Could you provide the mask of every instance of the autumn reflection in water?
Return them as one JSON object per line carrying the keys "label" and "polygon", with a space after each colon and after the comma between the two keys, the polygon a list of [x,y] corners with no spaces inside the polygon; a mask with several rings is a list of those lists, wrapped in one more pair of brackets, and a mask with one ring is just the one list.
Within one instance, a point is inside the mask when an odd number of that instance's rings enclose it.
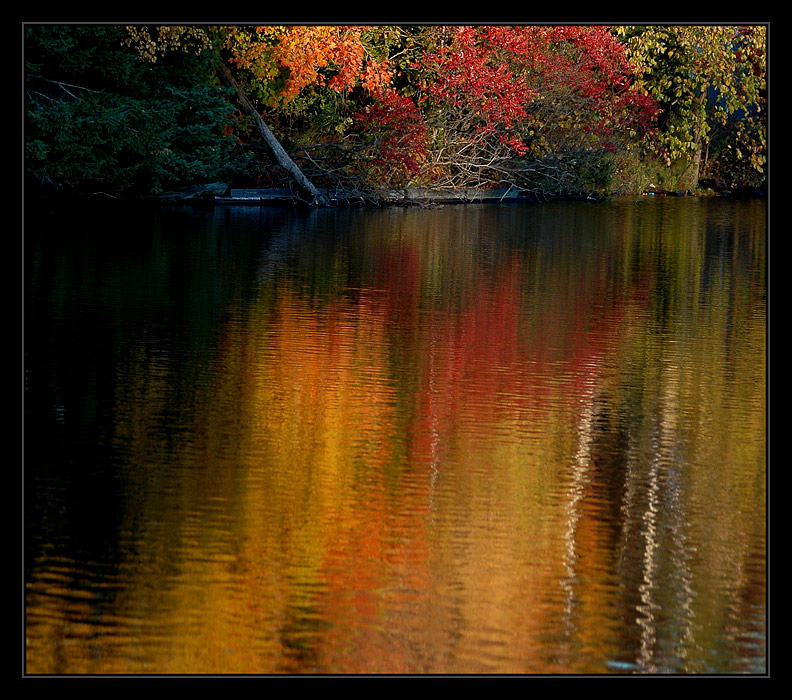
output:
{"label": "autumn reflection in water", "polygon": [[242,207],[148,213],[29,217],[26,247],[25,485],[26,669],[28,673],[764,673],[766,660],[766,253],[765,202],[760,200],[627,199],[607,202],[310,212]]}

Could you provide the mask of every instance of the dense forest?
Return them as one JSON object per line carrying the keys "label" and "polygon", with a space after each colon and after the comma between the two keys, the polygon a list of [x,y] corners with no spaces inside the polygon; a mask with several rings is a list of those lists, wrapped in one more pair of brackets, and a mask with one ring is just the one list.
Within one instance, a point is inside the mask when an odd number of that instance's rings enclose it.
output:
{"label": "dense forest", "polygon": [[24,26],[24,185],[27,194],[97,194],[118,198],[155,196],[184,185],[219,182],[238,188],[290,187],[300,199],[319,204],[332,200],[378,202],[385,192],[412,187],[445,190],[503,188],[539,198],[605,195],[646,191],[650,186],[673,192],[763,188],[767,164],[767,26],[652,26],[437,26],[433,25],[357,26],[187,26],[31,24]]}

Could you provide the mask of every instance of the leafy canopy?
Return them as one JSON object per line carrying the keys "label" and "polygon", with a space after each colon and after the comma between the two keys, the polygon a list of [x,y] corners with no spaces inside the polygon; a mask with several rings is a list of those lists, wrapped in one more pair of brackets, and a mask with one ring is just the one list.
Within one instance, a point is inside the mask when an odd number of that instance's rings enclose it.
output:
{"label": "leafy canopy", "polygon": [[663,111],[657,150],[664,156],[669,164],[675,159],[692,157],[716,128],[730,121],[738,132],[738,141],[745,138],[746,156],[755,170],[762,172],[765,160],[766,133],[762,118],[766,108],[766,28],[762,26],[713,26],[630,26],[616,27],[613,32],[624,43],[626,55],[636,68],[636,86],[655,99]]}
{"label": "leafy canopy", "polygon": [[123,27],[95,25],[38,25],[25,28],[25,118],[26,174],[29,183],[50,188],[88,191],[157,193],[174,184],[216,177],[222,168],[232,141],[222,132],[230,117],[230,108],[222,92],[208,80],[203,62],[193,53],[173,53],[156,65],[140,61],[137,53],[123,44],[127,34]]}

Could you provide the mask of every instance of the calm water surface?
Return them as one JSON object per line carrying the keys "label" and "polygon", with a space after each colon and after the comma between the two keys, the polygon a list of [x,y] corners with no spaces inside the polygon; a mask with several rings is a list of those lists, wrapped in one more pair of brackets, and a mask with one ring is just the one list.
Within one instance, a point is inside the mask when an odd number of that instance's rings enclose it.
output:
{"label": "calm water surface", "polygon": [[324,211],[258,208],[28,214],[25,243],[25,596],[26,672],[31,674],[194,673],[764,673],[766,669],[766,203],[762,200],[641,198],[595,203]]}

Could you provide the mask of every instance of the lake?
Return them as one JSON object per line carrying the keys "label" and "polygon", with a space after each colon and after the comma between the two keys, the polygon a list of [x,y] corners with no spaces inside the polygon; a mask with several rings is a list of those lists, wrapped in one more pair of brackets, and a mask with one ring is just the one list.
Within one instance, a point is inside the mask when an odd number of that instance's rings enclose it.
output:
{"label": "lake", "polygon": [[31,674],[760,674],[767,672],[767,202],[763,199],[635,197],[596,202],[320,210],[238,206],[198,209],[51,211],[44,205],[26,214],[24,248],[24,536],[25,672]]}

